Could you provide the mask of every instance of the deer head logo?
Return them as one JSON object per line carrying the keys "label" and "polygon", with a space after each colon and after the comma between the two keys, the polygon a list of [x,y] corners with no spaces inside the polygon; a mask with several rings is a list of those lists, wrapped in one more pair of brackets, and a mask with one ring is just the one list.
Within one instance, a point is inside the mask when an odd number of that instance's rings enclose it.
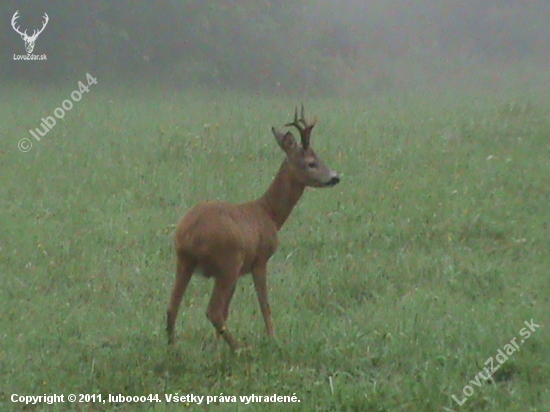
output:
{"label": "deer head logo", "polygon": [[17,10],[12,18],[12,21],[11,21],[13,29],[19,34],[20,34],[25,43],[25,47],[28,54],[32,53],[34,48],[36,39],[46,26],[49,20],[48,14],[44,13],[44,20],[42,28],[39,30],[34,30],[31,36],[27,35],[26,30],[22,33],[19,29],[19,26],[16,27],[16,21],[19,16]]}

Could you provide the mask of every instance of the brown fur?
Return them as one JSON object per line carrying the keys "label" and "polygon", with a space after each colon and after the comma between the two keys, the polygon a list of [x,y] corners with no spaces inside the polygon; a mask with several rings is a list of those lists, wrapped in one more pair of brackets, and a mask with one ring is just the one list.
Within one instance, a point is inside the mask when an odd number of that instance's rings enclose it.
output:
{"label": "brown fur", "polygon": [[226,327],[230,303],[239,277],[251,272],[268,335],[273,336],[274,332],[266,285],[267,263],[277,248],[277,234],[303,193],[306,186],[319,187],[333,186],[339,182],[338,175],[322,163],[309,146],[310,133],[314,123],[309,124],[305,121],[302,106],[301,119],[296,118],[290,125],[295,126],[300,132],[302,145],[298,144],[290,132],[284,134],[273,128],[273,133],[280,146],[286,153],[286,157],[272,183],[264,195],[256,200],[237,205],[221,202],[206,202],[193,207],[181,220],[177,228],[175,240],[177,259],[176,278],[167,314],[167,330],[169,342],[173,342],[174,327],[180,303],[194,271],[199,270],[207,277],[214,278],[215,285],[207,311],[207,317],[233,350],[238,347],[238,342]]}

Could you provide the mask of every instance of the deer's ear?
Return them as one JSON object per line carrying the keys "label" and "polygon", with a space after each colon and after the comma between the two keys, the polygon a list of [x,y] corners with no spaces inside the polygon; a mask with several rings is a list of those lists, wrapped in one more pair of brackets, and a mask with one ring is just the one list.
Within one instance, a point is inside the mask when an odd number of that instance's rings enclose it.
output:
{"label": "deer's ear", "polygon": [[297,147],[296,141],[293,135],[290,131],[282,134],[282,132],[273,127],[272,131],[279,145],[285,152],[285,153],[289,154],[295,151]]}

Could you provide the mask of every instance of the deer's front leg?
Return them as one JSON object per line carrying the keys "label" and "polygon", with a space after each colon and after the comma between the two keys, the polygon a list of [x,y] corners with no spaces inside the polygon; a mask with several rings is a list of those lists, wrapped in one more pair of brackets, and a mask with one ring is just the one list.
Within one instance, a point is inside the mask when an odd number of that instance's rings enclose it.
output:
{"label": "deer's front leg", "polygon": [[267,334],[270,336],[274,336],[274,330],[268,296],[267,289],[267,280],[266,282],[267,268],[265,263],[261,265],[257,266],[253,269],[252,273],[254,284],[257,294],[260,307],[264,320]]}

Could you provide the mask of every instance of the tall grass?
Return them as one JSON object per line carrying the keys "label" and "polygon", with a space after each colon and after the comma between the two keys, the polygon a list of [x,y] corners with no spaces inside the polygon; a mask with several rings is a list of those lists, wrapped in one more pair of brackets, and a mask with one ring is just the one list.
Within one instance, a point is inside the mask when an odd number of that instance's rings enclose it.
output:
{"label": "tall grass", "polygon": [[[164,338],[165,312],[174,275],[173,230],[178,219],[196,202],[216,199],[239,202],[259,196],[267,188],[283,157],[268,129],[290,121],[296,99],[235,94],[110,91],[99,82],[29,153],[20,153],[16,144],[67,98],[72,90],[12,90],[0,104],[2,127],[0,206],[2,214],[0,245],[0,405],[3,410],[24,410],[23,405],[10,402],[11,394],[29,395],[83,393],[109,395],[187,394],[204,395],[296,395],[302,402],[291,404],[218,403],[216,410],[393,411],[546,411],[550,402],[549,266],[550,106],[547,101],[526,96],[474,99],[458,96],[413,95],[347,100],[316,99],[305,102],[308,113],[320,117],[311,143],[326,163],[341,173],[342,183],[331,190],[308,190],[280,233],[280,248],[269,264],[269,285],[277,339],[267,339],[250,276],[240,280],[228,324],[250,348],[234,355],[222,344],[213,347],[214,331],[204,315],[212,283],[194,276],[183,302],[177,328],[178,344],[170,351]],[[450,397],[465,398],[462,391],[482,368],[531,319],[542,326],[485,382],[460,406]],[[137,403],[41,404],[27,409],[32,411],[181,410],[181,403]],[[192,411],[205,406],[187,405]]]}

